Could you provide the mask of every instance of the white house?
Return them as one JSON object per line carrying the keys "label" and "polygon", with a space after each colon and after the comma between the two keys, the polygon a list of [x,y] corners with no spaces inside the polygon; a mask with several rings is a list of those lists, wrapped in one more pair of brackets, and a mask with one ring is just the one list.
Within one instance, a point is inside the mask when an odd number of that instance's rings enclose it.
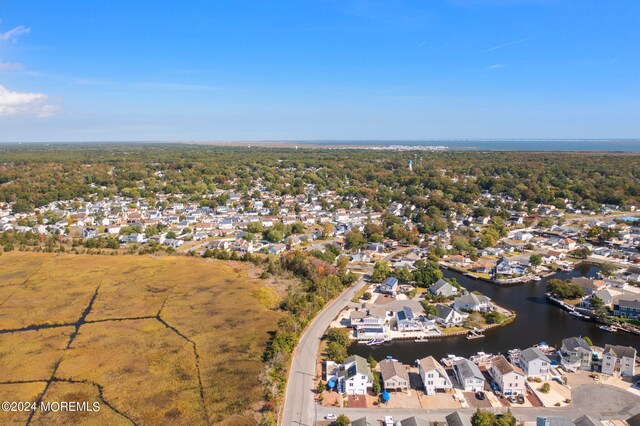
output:
{"label": "white house", "polygon": [[439,279],[438,281],[429,287],[429,293],[436,295],[441,295],[447,297],[454,296],[458,294],[458,289],[454,286],[448,282],[443,279]]}
{"label": "white house", "polygon": [[620,376],[624,376],[633,377],[635,374],[635,368],[636,350],[632,347],[628,347],[617,345],[611,345],[607,344],[603,353],[602,368],[602,373],[605,374],[619,377]]}
{"label": "white house", "polygon": [[426,395],[433,395],[438,391],[442,391],[452,388],[452,384],[443,366],[433,357],[429,356],[418,361],[419,374],[423,382]]}
{"label": "white house", "polygon": [[528,377],[546,380],[550,379],[550,360],[540,349],[532,347],[522,351],[518,362],[519,366],[525,373]]}
{"label": "white house", "polygon": [[493,306],[490,299],[486,296],[473,293],[466,293],[454,299],[454,308],[460,310],[483,311],[489,311],[493,310]]}
{"label": "white house", "polygon": [[525,389],[526,376],[523,370],[511,364],[507,360],[503,355],[495,356],[491,361],[491,367],[489,368],[489,372],[500,388],[504,395],[525,394]]}
{"label": "white house", "polygon": [[380,284],[380,292],[383,293],[391,295],[395,297],[397,293],[399,283],[396,277],[388,277],[388,278],[384,280],[382,284]]}
{"label": "white house", "polygon": [[559,352],[562,366],[571,371],[575,371],[578,369],[590,371],[592,365],[593,351],[583,338],[579,337],[571,337],[569,338],[563,339],[561,348]]}
{"label": "white house", "polygon": [[431,317],[439,324],[444,327],[448,327],[455,326],[462,324],[466,319],[469,315],[465,313],[459,311],[454,308],[445,305],[438,304],[436,307],[436,314]]}
{"label": "white house", "polygon": [[368,362],[362,357],[356,355],[346,358],[343,364],[338,364],[332,361],[327,361],[326,366],[326,371],[325,380],[334,382],[336,386],[336,390],[340,393],[344,393],[352,395],[364,395],[373,383],[373,375],[370,369]]}
{"label": "white house", "polygon": [[453,361],[453,367],[456,378],[461,387],[465,391],[474,391],[472,392],[482,391],[484,388],[485,379],[483,375],[476,364],[465,358],[463,358]]}

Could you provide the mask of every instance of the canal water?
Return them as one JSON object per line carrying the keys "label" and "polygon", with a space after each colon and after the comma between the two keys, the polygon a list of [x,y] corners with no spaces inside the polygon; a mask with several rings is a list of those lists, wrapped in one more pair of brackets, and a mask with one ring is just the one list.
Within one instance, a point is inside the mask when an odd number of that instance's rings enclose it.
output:
{"label": "canal water", "polygon": [[600,330],[595,322],[575,318],[559,307],[548,302],[545,296],[547,280],[555,278],[564,279],[579,276],[595,277],[598,272],[597,268],[582,264],[572,271],[563,271],[534,283],[529,283],[513,286],[501,286],[467,277],[461,274],[448,270],[443,270],[445,277],[454,278],[469,291],[479,291],[491,298],[498,305],[516,312],[518,317],[511,324],[486,331],[485,338],[469,340],[462,336],[431,339],[427,342],[416,342],[412,340],[394,341],[377,346],[355,343],[350,346],[349,353],[367,357],[371,354],[377,361],[390,356],[404,363],[410,364],[416,360],[431,355],[439,360],[449,354],[468,357],[480,351],[494,354],[514,348],[524,349],[537,343],[545,342],[552,346],[558,347],[562,339],[573,336],[589,336],[595,345],[603,347],[608,343],[635,347],[640,353],[640,336],[622,332],[613,333]]}

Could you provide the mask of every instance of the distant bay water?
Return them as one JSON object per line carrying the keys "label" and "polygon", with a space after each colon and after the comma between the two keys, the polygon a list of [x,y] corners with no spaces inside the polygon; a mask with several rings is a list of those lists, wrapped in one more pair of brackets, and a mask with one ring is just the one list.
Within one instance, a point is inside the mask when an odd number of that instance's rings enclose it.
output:
{"label": "distant bay water", "polygon": [[324,146],[335,146],[372,147],[377,146],[381,147],[398,145],[403,146],[434,146],[443,146],[451,150],[529,151],[583,151],[632,152],[640,152],[640,139],[633,140],[625,139],[597,140],[592,139],[578,140],[564,140],[431,140],[419,141],[415,140],[407,141],[400,140],[392,141],[361,140],[357,141],[333,141],[329,140],[319,141],[303,141],[295,142],[301,145],[310,144]]}

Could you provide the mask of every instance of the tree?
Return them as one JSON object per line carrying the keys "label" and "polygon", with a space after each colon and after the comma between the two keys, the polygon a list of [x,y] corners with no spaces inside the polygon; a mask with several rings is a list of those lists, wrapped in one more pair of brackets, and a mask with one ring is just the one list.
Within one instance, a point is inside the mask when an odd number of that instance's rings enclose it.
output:
{"label": "tree", "polygon": [[366,240],[364,236],[357,228],[353,228],[345,235],[346,247],[349,249],[358,249],[364,246]]}
{"label": "tree", "polygon": [[601,270],[602,274],[609,277],[613,276],[618,268],[616,265],[610,262],[606,262],[608,263],[604,263],[601,267]]}
{"label": "tree", "polygon": [[516,418],[515,417],[512,413],[510,409],[508,409],[507,412],[501,415],[497,416],[495,423],[496,426],[515,426],[517,422]]}
{"label": "tree", "polygon": [[546,383],[546,382],[540,387],[539,391],[545,394],[549,393],[551,388],[550,387],[549,383]]}
{"label": "tree", "polygon": [[412,281],[413,277],[411,272],[410,272],[408,268],[404,267],[401,268],[397,269],[393,272],[393,273],[400,282],[405,283]]}
{"label": "tree", "polygon": [[373,272],[371,276],[371,282],[376,283],[380,283],[386,279],[391,273],[388,263],[383,261],[375,263]]}
{"label": "tree", "polygon": [[336,425],[337,426],[349,426],[351,425],[351,421],[350,420],[346,415],[342,414],[340,414],[337,418],[335,423]]}
{"label": "tree", "polygon": [[342,363],[347,356],[347,351],[346,347],[342,345],[337,342],[330,342],[327,347],[327,354],[328,358],[338,363]]}
{"label": "tree", "polygon": [[529,259],[530,264],[535,268],[536,268],[542,265],[542,257],[540,254],[536,253],[534,254],[532,254]]}
{"label": "tree", "polygon": [[476,411],[472,416],[471,423],[474,426],[493,426],[496,421],[495,415],[490,412],[486,410],[482,410],[478,407]]}

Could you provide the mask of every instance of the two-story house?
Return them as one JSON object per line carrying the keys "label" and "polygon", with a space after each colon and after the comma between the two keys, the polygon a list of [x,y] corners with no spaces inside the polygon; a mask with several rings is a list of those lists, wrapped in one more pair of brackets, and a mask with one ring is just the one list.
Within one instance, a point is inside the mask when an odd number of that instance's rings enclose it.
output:
{"label": "two-story house", "polygon": [[526,376],[523,370],[511,364],[503,355],[495,356],[491,361],[491,367],[489,368],[489,372],[493,379],[495,380],[503,394],[508,395],[519,395],[525,393],[525,388]]}
{"label": "two-story house", "polygon": [[338,364],[332,361],[327,361],[326,366],[326,373],[325,378],[327,382],[332,381],[335,385],[336,390],[340,393],[344,393],[352,395],[364,395],[373,383],[373,375],[367,360],[359,356],[355,355],[347,358],[342,364]]}
{"label": "two-story house", "polygon": [[547,380],[551,378],[550,371],[550,360],[540,349],[532,347],[526,349],[521,352],[518,363],[527,376],[533,378],[539,378],[543,380]]}
{"label": "two-story house", "polygon": [[419,374],[422,380],[426,395],[433,395],[438,391],[443,391],[452,388],[452,384],[444,367],[433,357],[429,356],[418,361]]}
{"label": "two-story house", "polygon": [[409,389],[409,378],[408,373],[403,364],[395,360],[385,359],[379,363],[380,370],[383,388],[385,390],[396,390],[405,391]]}
{"label": "two-story house", "polygon": [[455,360],[452,364],[455,376],[461,388],[465,391],[471,391],[475,392],[484,390],[485,379],[482,373],[476,364],[465,358]]}
{"label": "two-story house", "polygon": [[605,374],[619,377],[624,376],[633,377],[635,374],[635,368],[636,350],[632,347],[628,347],[617,345],[611,345],[607,344],[604,349],[602,363],[602,373]]}
{"label": "two-story house", "polygon": [[562,345],[559,353],[561,361],[561,365],[565,368],[571,371],[575,371],[579,369],[590,371],[592,367],[593,352],[589,344],[581,337],[571,337],[562,340]]}

